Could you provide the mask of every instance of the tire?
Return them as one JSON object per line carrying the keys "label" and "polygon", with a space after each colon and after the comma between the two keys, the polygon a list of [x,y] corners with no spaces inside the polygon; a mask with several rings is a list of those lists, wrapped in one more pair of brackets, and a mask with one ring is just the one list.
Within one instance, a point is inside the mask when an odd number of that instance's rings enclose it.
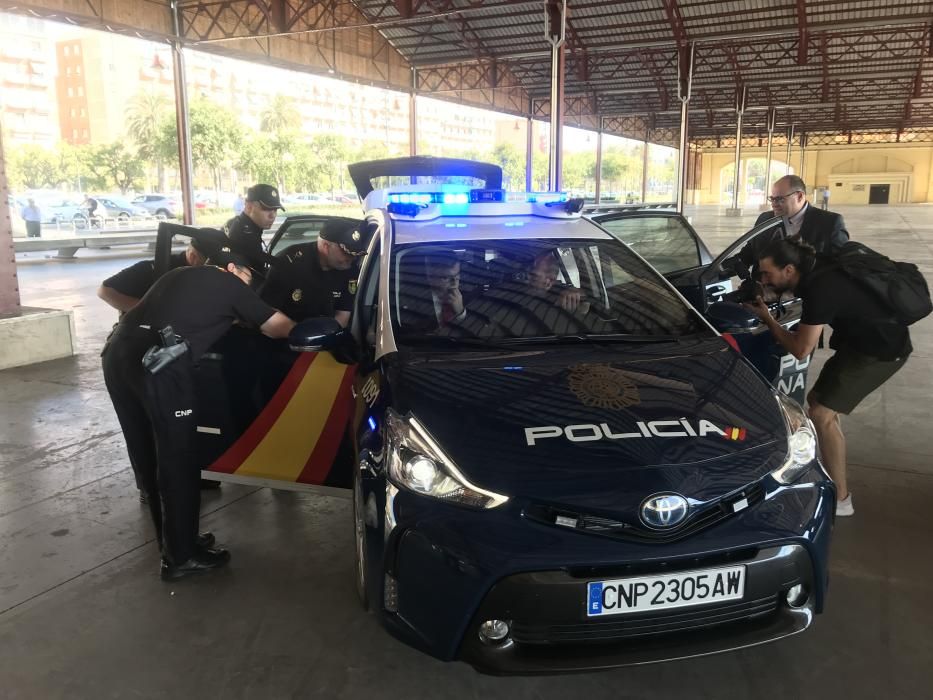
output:
{"label": "tire", "polygon": [[126,212],[120,212],[117,217],[120,221],[127,221],[130,219],[130,215]]}
{"label": "tire", "polygon": [[76,230],[85,230],[89,228],[89,221],[87,217],[81,214],[77,214],[72,217],[72,222],[74,225]]}
{"label": "tire", "polygon": [[354,468],[354,482],[352,496],[352,513],[354,528],[355,558],[355,581],[358,597],[363,610],[369,610],[367,571],[367,539],[365,517],[365,508],[362,497],[362,487],[359,466]]}
{"label": "tire", "polygon": [[155,217],[162,219],[167,219],[172,218],[171,213],[167,209],[161,208],[155,212]]}

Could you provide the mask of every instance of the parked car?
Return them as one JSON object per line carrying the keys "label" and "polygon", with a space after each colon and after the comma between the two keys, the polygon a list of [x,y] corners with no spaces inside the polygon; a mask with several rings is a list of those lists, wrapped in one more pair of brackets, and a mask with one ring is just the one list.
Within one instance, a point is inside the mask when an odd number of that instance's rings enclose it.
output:
{"label": "parked car", "polygon": [[177,218],[181,218],[183,208],[180,200],[165,194],[151,193],[139,195],[132,200],[132,204],[145,209],[151,214],[160,219]]}
{"label": "parked car", "polygon": [[88,228],[88,219],[86,210],[81,205],[83,198],[65,194],[43,194],[34,197],[41,211],[43,223],[56,224],[70,224],[79,229]]}
{"label": "parked car", "polygon": [[98,204],[97,216],[101,218],[113,218],[126,221],[132,218],[147,219],[153,216],[147,209],[142,206],[135,204],[124,198],[110,195],[95,195],[93,197],[97,200]]}
{"label": "parked car", "polygon": [[[206,474],[224,480],[352,493],[357,589],[361,602],[397,637],[443,660],[461,659],[491,673],[535,673],[600,668],[703,655],[755,645],[803,632],[824,608],[835,491],[817,456],[813,429],[799,403],[780,393],[652,266],[559,194],[531,193],[518,202],[502,198],[500,169],[493,165],[423,157],[356,164],[350,168],[375,234],[360,269],[350,327],[342,329],[333,318],[303,319],[291,334],[288,347],[237,326],[199,363],[196,380],[204,403],[197,435]],[[270,251],[282,257],[329,217],[290,217],[271,240]],[[472,176],[480,185],[407,184],[375,191],[371,182],[383,176]],[[170,237],[187,229],[161,223],[156,272],[167,269]],[[445,316],[441,296],[453,284],[459,288],[466,311]],[[707,294],[707,278],[700,272],[693,286]]]}

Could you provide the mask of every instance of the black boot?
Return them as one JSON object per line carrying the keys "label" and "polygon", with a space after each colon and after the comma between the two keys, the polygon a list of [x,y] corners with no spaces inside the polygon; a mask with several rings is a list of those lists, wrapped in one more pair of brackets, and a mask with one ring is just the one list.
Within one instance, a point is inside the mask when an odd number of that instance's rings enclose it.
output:
{"label": "black boot", "polygon": [[209,549],[198,549],[195,555],[183,563],[174,564],[163,557],[161,565],[161,578],[165,581],[176,580],[190,575],[201,574],[224,566],[230,561],[230,553],[225,549]]}

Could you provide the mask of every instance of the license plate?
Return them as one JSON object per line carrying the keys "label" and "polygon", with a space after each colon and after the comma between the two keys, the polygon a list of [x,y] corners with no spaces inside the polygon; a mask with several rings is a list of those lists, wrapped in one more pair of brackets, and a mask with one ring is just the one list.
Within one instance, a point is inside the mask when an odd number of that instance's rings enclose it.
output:
{"label": "license plate", "polygon": [[745,566],[729,567],[651,576],[594,582],[588,582],[587,607],[587,617],[593,617],[643,612],[709,604],[740,599],[744,596]]}

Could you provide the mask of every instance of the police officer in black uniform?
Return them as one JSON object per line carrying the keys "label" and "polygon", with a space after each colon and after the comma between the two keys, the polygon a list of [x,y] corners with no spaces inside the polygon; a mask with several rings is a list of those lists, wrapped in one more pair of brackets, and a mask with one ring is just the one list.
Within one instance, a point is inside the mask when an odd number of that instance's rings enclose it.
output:
{"label": "police officer in black uniform", "polygon": [[262,238],[262,233],[271,227],[274,222],[278,209],[285,210],[281,203],[277,188],[266,184],[257,184],[248,189],[243,212],[227,221],[224,230],[233,245],[239,250],[255,255],[262,253],[263,249]]}
{"label": "police officer in black uniform", "polygon": [[319,234],[319,240],[291,247],[270,271],[268,279],[261,291],[262,298],[271,305],[280,309],[290,317],[297,320],[314,316],[333,316],[343,327],[349,323],[359,270],[358,261],[365,253],[372,234],[364,220],[341,217],[335,217],[325,222]]}
{"label": "police officer in black uniform", "polygon": [[[144,260],[127,267],[102,282],[97,291],[97,296],[122,314],[134,307],[155,282],[155,260]],[[171,255],[170,270],[178,267],[203,265],[209,253],[225,245],[226,239],[222,232],[215,229],[200,229],[193,234],[186,251]]]}
{"label": "police officer in black uniform", "polygon": [[215,538],[208,533],[198,536],[200,493],[198,486],[200,471],[195,446],[198,406],[192,369],[199,359],[236,321],[258,327],[263,334],[275,338],[287,337],[295,322],[265,303],[249,287],[253,269],[262,268],[262,262],[227,248],[212,254],[204,267],[179,267],[160,277],[137,305],[125,314],[102,351],[104,378],[127,443],[127,449],[149,495],[149,505],[162,553],[161,578],[170,580],[224,566],[230,558],[227,550],[212,547]]}

